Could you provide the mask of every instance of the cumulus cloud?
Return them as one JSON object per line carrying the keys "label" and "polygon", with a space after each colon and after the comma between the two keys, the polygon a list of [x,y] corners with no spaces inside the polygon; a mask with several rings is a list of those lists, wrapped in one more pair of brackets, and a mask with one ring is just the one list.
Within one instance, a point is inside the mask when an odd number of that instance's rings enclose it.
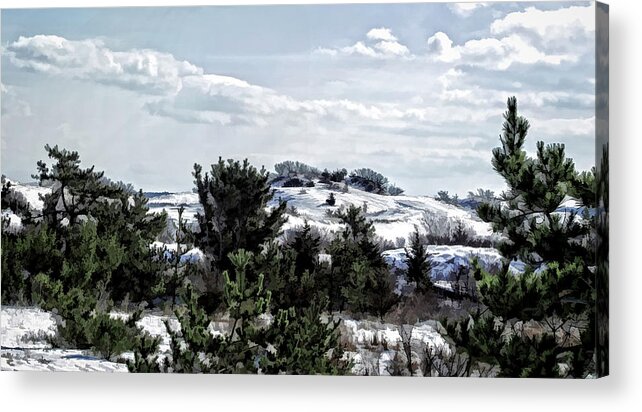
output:
{"label": "cumulus cloud", "polygon": [[70,40],[54,35],[37,35],[30,37],[20,36],[17,40],[8,45],[5,52],[12,63],[18,67],[34,71],[80,79],[86,79],[152,94],[158,94],[178,91],[182,87],[181,78],[187,75],[202,74],[202,69],[185,61],[177,60],[170,54],[145,49],[120,52],[109,49],[99,40],[93,39],[79,40]]}
{"label": "cumulus cloud", "polygon": [[315,50],[315,54],[334,56],[342,55],[353,56],[361,56],[380,59],[403,58],[411,59],[414,57],[410,52],[407,46],[403,45],[392,33],[391,29],[383,27],[370,29],[367,33],[365,41],[357,41],[354,45],[338,48],[328,48],[322,47]]}
{"label": "cumulus cloud", "polygon": [[540,10],[534,7],[529,7],[521,12],[514,12],[492,22],[490,29],[492,34],[503,34],[517,32],[523,32],[536,35],[547,43],[568,41],[583,36],[588,36],[595,32],[595,6],[575,6],[553,10]]}
{"label": "cumulus cloud", "polygon": [[487,7],[489,3],[479,2],[475,3],[474,1],[469,3],[454,3],[448,5],[451,10],[456,14],[462,17],[467,17],[471,15],[474,11],[480,8]]}
{"label": "cumulus cloud", "polygon": [[366,35],[368,39],[374,40],[393,41],[399,40],[394,36],[389,28],[382,27],[380,28],[374,28],[369,31]]}
{"label": "cumulus cloud", "polygon": [[447,63],[455,63],[481,67],[496,70],[506,70],[514,64],[538,64],[559,65],[565,62],[577,62],[582,54],[589,52],[584,46],[591,43],[586,41],[594,32],[594,6],[590,5],[585,7],[571,7],[554,10],[540,10],[530,6],[522,12],[512,12],[490,24],[491,37],[472,39],[456,46],[446,33],[438,32],[431,36],[427,42],[429,52],[434,60]]}

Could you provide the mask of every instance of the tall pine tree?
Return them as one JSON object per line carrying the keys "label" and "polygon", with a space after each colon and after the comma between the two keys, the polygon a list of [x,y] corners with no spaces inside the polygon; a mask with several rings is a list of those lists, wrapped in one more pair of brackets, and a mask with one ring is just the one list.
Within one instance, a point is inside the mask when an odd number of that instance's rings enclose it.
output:
{"label": "tall pine tree", "polygon": [[[595,205],[589,194],[594,192],[594,172],[576,173],[573,161],[565,156],[564,145],[537,143],[536,157],[528,157],[524,146],[530,126],[527,120],[517,114],[517,103],[515,97],[508,99],[508,109],[504,116],[503,132],[500,138],[501,146],[493,150],[492,166],[504,179],[508,188],[501,196],[500,202],[481,204],[477,209],[481,219],[492,224],[494,231],[503,234],[505,239],[498,247],[507,260],[519,259],[527,264],[525,273],[517,275],[510,272],[508,262],[498,274],[490,274],[477,265],[475,271],[482,303],[487,306],[496,321],[501,321],[501,328],[508,331],[508,339],[497,342],[488,341],[481,346],[502,348],[492,355],[501,368],[500,376],[560,376],[558,363],[564,361],[570,366],[569,376],[582,377],[591,371],[594,342],[592,327],[594,320],[594,224],[589,212]],[[585,209],[580,217],[577,212],[557,212],[563,201],[568,199],[575,199],[583,203]],[[534,335],[525,333],[519,325],[536,320],[541,326],[540,331]],[[580,342],[570,333],[574,327],[582,330]]]}

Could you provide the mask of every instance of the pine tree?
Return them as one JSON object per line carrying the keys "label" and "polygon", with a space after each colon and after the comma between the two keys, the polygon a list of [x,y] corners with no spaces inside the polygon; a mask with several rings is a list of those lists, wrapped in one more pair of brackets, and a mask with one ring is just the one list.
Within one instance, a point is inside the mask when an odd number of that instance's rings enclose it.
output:
{"label": "pine tree", "polygon": [[93,167],[82,169],[78,152],[47,146],[45,148],[49,157],[55,161],[51,168],[43,161],[39,161],[37,165],[38,173],[32,177],[39,179],[41,185],[50,184],[53,190],[42,197],[44,204],[41,216],[31,216],[25,221],[26,225],[44,225],[56,233],[56,241],[62,251],[64,259],[69,259],[74,250],[67,246],[76,226],[83,225],[87,220],[95,223],[97,236],[102,239],[113,239],[114,247],[122,248],[123,254],[118,264],[109,272],[110,284],[109,290],[114,298],[120,300],[128,293],[132,300],[151,299],[149,292],[158,281],[159,266],[155,262],[149,246],[165,225],[166,214],[150,214],[146,199],[142,192],[133,192],[130,186],[120,183],[114,183],[105,178],[104,172],[96,172]]}
{"label": "pine tree", "polygon": [[[571,376],[582,377],[590,370],[593,342],[592,333],[581,333],[581,343],[574,345],[566,333],[571,326],[594,325],[594,277],[590,263],[594,261],[592,220],[586,210],[583,219],[579,219],[575,212],[555,213],[561,203],[569,197],[578,199],[591,192],[594,184],[593,172],[578,174],[572,160],[565,157],[564,145],[537,142],[536,158],[528,157],[523,147],[530,126],[527,120],[517,114],[516,99],[510,97],[500,140],[502,146],[493,150],[493,167],[505,180],[508,190],[501,194],[501,203],[484,203],[478,207],[478,214],[483,220],[492,224],[494,231],[505,234],[506,240],[499,245],[499,249],[507,260],[520,259],[527,264],[525,274],[513,275],[506,263],[500,273],[493,275],[476,265],[475,273],[482,302],[496,318],[503,320],[503,327],[511,331],[509,338],[495,356],[503,376],[558,376],[557,364],[559,357],[569,354],[575,361]],[[534,337],[527,336],[515,325],[532,320],[545,324],[542,334]],[[587,207],[594,207],[594,200],[587,199]]]}
{"label": "pine tree", "polygon": [[276,238],[285,220],[286,202],[281,202],[270,211],[266,210],[269,202],[272,198],[274,193],[268,182],[268,174],[264,169],[258,170],[246,160],[242,163],[232,160],[224,161],[220,158],[218,163],[212,165],[210,173],[202,174],[202,166],[194,164],[195,184],[203,211],[197,214],[198,231],[194,234],[196,246],[200,248],[211,261],[208,282],[208,291],[204,298],[211,303],[210,311],[216,309],[216,302],[220,300],[223,287],[223,280],[220,275],[225,271],[231,270],[233,266],[228,256],[237,250],[243,249],[253,253],[259,252],[263,244]]}
{"label": "pine tree", "polygon": [[374,238],[375,233],[373,224],[366,219],[361,208],[351,205],[346,211],[337,214],[346,228],[332,241],[329,248],[332,259],[332,266],[326,279],[332,308],[343,310],[347,304],[354,311],[358,313],[367,313],[371,312],[381,317],[396,303],[397,298],[394,292],[394,286],[389,269]]}
{"label": "pine tree", "polygon": [[406,275],[409,281],[414,282],[419,291],[425,291],[431,288],[432,284],[430,276],[430,264],[427,259],[427,250],[421,239],[418,229],[416,227],[411,239],[410,249],[405,248],[406,257],[404,262],[407,266],[407,270]]}

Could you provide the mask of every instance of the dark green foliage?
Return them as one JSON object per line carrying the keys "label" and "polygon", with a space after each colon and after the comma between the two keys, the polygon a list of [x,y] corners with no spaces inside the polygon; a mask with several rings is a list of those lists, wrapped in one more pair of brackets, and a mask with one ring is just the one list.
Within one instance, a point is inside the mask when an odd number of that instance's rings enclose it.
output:
{"label": "dark green foliage", "polygon": [[497,357],[502,349],[504,342],[502,337],[503,331],[503,325],[497,325],[493,317],[484,314],[479,310],[473,313],[469,317],[462,320],[450,321],[446,319],[442,320],[442,324],[446,329],[448,336],[452,339],[456,346],[456,350],[460,353],[464,353],[467,357],[464,376],[470,376],[473,369],[480,362],[486,362],[497,363]]}
{"label": "dark green foliage", "polygon": [[337,169],[331,172],[326,169],[321,173],[320,178],[320,182],[328,184],[335,182],[340,183],[344,181],[348,173],[344,167],[343,169]]}
{"label": "dark green foliage", "polygon": [[185,220],[183,219],[184,207],[180,206],[178,210],[178,219],[176,231],[172,240],[176,245],[176,250],[168,250],[165,248],[160,254],[169,267],[160,284],[157,285],[158,295],[169,297],[172,306],[176,304],[182,288],[187,278],[191,275],[197,273],[197,269],[195,263],[190,261],[182,260],[183,254],[191,248],[193,234],[187,229]]}
{"label": "dark green foliage", "polygon": [[[493,167],[505,180],[508,190],[501,195],[502,202],[484,203],[478,207],[478,213],[482,220],[492,223],[494,231],[504,234],[506,240],[500,243],[499,249],[508,260],[518,258],[527,264],[525,273],[516,275],[510,271],[507,263],[498,274],[491,275],[476,265],[474,272],[482,302],[511,334],[509,340],[489,337],[482,339],[489,344],[502,346],[495,358],[502,376],[559,376],[558,357],[565,352],[572,360],[569,375],[575,377],[584,377],[591,368],[590,361],[594,346],[594,333],[581,333],[581,341],[578,345],[567,338],[556,342],[556,333],[566,331],[569,326],[594,325],[595,289],[594,275],[589,265],[595,261],[594,242],[594,221],[586,210],[581,221],[575,212],[555,213],[567,197],[576,198],[588,208],[595,208],[593,173],[576,173],[572,159],[565,158],[564,145],[537,143],[537,154],[535,158],[528,157],[523,147],[529,127],[528,121],[517,114],[516,99],[510,97],[500,140],[502,146],[493,150]],[[536,334],[528,336],[514,324],[531,320],[539,321],[544,325]]]}
{"label": "dark green foliage", "polygon": [[165,370],[173,372],[242,373],[253,373],[257,371],[256,357],[259,350],[258,342],[263,342],[262,332],[257,318],[268,311],[271,293],[264,288],[262,274],[255,283],[247,280],[246,269],[252,258],[252,253],[240,250],[229,257],[236,270],[232,278],[224,271],[225,282],[224,299],[229,312],[231,327],[228,334],[213,336],[208,329],[210,321],[206,313],[199,305],[192,287],[187,287],[185,300],[187,307],[183,310],[177,309],[176,313],[181,326],[180,331],[173,331],[166,322],[171,339],[171,356],[165,359]]}
{"label": "dark green foliage", "polygon": [[353,264],[351,269],[348,273],[346,285],[342,288],[342,294],[350,310],[359,314],[372,314],[377,315],[380,319],[399,301],[398,297],[394,292],[394,279],[388,268],[374,268],[368,265],[367,261],[358,261]]}
{"label": "dark green foliage", "polygon": [[313,301],[309,306],[301,310],[297,310],[293,307],[287,310],[279,310],[271,326],[266,333],[266,341],[270,342],[272,349],[265,352],[261,358],[260,365],[262,372],[268,374],[286,373],[291,374],[319,374],[342,375],[349,371],[350,366],[347,361],[342,360],[343,352],[339,344],[340,335],[339,326],[340,322],[330,320],[326,322],[320,320],[325,305]]}
{"label": "dark green foliage", "polygon": [[112,318],[109,313],[104,312],[100,312],[88,321],[86,326],[87,330],[88,339],[91,343],[91,348],[93,352],[106,359],[111,359],[116,355],[134,349],[137,330],[122,320]]}
{"label": "dark green foliage", "polygon": [[595,184],[597,197],[596,202],[597,213],[595,217],[596,235],[596,262],[597,260],[595,291],[596,296],[595,317],[595,334],[590,334],[596,338],[596,351],[595,356],[596,372],[598,376],[605,376],[609,374],[609,147],[607,142],[602,148],[601,159],[597,166]]}
{"label": "dark green foliage", "polygon": [[346,169],[342,168],[343,169],[337,169],[331,172],[329,178],[330,181],[340,183],[344,181],[348,173]]}
{"label": "dark green foliage", "polygon": [[350,175],[350,184],[361,187],[365,191],[378,194],[387,194],[388,186],[388,179],[380,173],[368,168],[354,169]]}
{"label": "dark green foliage", "polygon": [[134,193],[129,185],[111,182],[92,168],[82,169],[78,152],[73,152],[46,145],[48,156],[55,161],[50,168],[43,160],[38,162],[38,172],[35,176],[41,184],[51,187],[51,192],[41,197],[44,205],[41,215],[27,210],[23,216],[23,228],[15,233],[3,233],[2,266],[3,290],[6,284],[9,301],[16,298],[16,289],[21,288],[21,295],[31,298],[32,302],[55,314],[58,332],[51,340],[54,346],[93,350],[96,354],[109,358],[132,348],[135,329],[121,320],[110,318],[111,298],[121,298],[128,294],[134,299],[150,298],[150,290],[157,281],[159,261],[154,262],[149,246],[164,225],[165,215],[148,215],[147,201],[142,192]]}
{"label": "dark green foliage", "polygon": [[391,278],[390,270],[381,255],[381,251],[374,239],[374,227],[364,216],[361,208],[352,205],[344,212],[339,212],[338,216],[346,228],[331,242],[329,249],[332,259],[332,266],[325,279],[329,293],[331,308],[342,310],[347,304],[350,309],[358,313],[372,313],[382,317],[396,303],[397,298],[394,292],[394,282]]}
{"label": "dark green foliage", "polygon": [[[93,168],[81,169],[79,153],[48,146],[44,147],[55,163],[50,167],[43,161],[38,161],[38,174],[34,175],[43,184],[51,184],[52,192],[43,196],[44,207],[41,216],[31,217],[25,221],[26,225],[43,225],[55,233],[56,243],[72,272],[79,269],[72,268],[77,264],[84,265],[81,261],[84,257],[78,250],[70,246],[76,238],[84,236],[80,231],[89,229],[83,222],[91,221],[98,239],[95,252],[100,261],[92,272],[106,283],[111,281],[109,289],[114,299],[122,299],[127,294],[134,300],[151,299],[149,293],[153,285],[158,282],[158,266],[153,263],[149,245],[165,226],[166,214],[148,214],[147,200],[141,191],[132,194],[131,188],[121,183],[114,183],[105,178],[103,172],[95,172]],[[58,278],[57,270],[64,270],[62,262],[51,266],[53,278]],[[67,272],[63,277],[72,276]]]}
{"label": "dark green foliage", "polygon": [[336,202],[336,200],[335,196],[333,192],[331,192],[329,196],[326,200],[326,204],[327,204],[330,206],[335,206]]}
{"label": "dark green foliage", "polygon": [[290,178],[285,181],[282,186],[285,187],[302,187],[307,186],[306,182],[304,182],[304,180],[297,178]]}
{"label": "dark green foliage", "polygon": [[555,376],[560,376],[557,357],[561,350],[552,334],[545,334],[536,337],[520,336],[512,336],[502,348],[500,354],[497,358],[500,368],[500,372],[498,376],[527,378],[528,377],[539,378]]}
{"label": "dark green foliage", "polygon": [[41,298],[40,303],[45,309],[53,311],[57,320],[57,332],[49,341],[56,347],[82,349],[90,350],[102,357],[109,359],[133,348],[136,329],[122,320],[110,317],[108,312],[111,307],[108,302],[104,308],[99,307],[100,302],[91,294],[79,288],[73,288],[64,292],[62,281],[53,281],[45,275],[41,274],[36,276],[34,288],[37,292],[36,296]]}
{"label": "dark green foliage", "polygon": [[[229,257],[234,267],[233,276],[224,271],[225,283],[224,299],[230,318],[230,327],[228,332],[214,336],[208,329],[210,321],[206,313],[198,304],[198,300],[191,286],[187,286],[185,300],[187,307],[175,310],[181,326],[179,331],[175,331],[166,323],[171,339],[171,355],[164,360],[163,370],[169,372],[248,373],[256,373],[260,369],[266,373],[293,373],[304,374],[327,373],[345,373],[349,365],[339,361],[342,354],[338,341],[337,323],[320,321],[323,306],[313,302],[299,313],[294,307],[279,311],[271,325],[265,325],[261,318],[269,310],[272,293],[264,288],[263,275],[259,274],[256,281],[250,281],[247,274],[254,257],[252,253],[240,250]],[[140,359],[151,357],[149,351],[144,357],[141,351]],[[138,371],[132,364],[131,370]]]}
{"label": "dark green foliage", "polygon": [[430,289],[432,285],[430,274],[430,264],[427,258],[427,250],[421,239],[418,229],[416,228],[411,238],[410,249],[405,249],[406,256],[405,261],[407,268],[406,276],[410,282],[414,282],[420,291],[424,291]]}
{"label": "dark green foliage", "polygon": [[474,200],[487,203],[491,203],[496,200],[495,194],[494,192],[490,190],[486,190],[482,188],[478,188],[476,192],[468,192],[468,199]]}
{"label": "dark green foliage", "polygon": [[323,281],[328,270],[328,266],[320,263],[318,257],[320,250],[320,239],[312,233],[311,226],[307,223],[296,233],[293,240],[289,244],[279,245],[274,242],[266,246],[263,252],[255,256],[251,265],[253,271],[265,274],[267,287],[272,292],[272,309],[304,308],[310,305],[315,299],[327,296]]}
{"label": "dark green foliage", "polygon": [[139,331],[139,334],[135,337],[133,346],[134,358],[133,360],[127,360],[127,365],[129,372],[138,373],[156,373],[161,372],[161,367],[159,363],[159,358],[157,354],[161,338],[152,336],[145,332]]}
{"label": "dark green foliage", "polygon": [[260,251],[261,245],[276,238],[285,220],[286,203],[282,202],[270,211],[265,210],[274,193],[268,183],[268,174],[264,169],[258,170],[246,160],[242,163],[232,160],[224,161],[220,158],[218,163],[212,165],[210,173],[202,174],[202,166],[194,164],[194,174],[196,187],[203,210],[196,215],[199,229],[195,234],[195,245],[201,249],[211,261],[207,292],[210,300],[219,300],[223,287],[223,280],[220,275],[225,271],[234,268],[228,257],[232,252],[242,249],[255,253]]}

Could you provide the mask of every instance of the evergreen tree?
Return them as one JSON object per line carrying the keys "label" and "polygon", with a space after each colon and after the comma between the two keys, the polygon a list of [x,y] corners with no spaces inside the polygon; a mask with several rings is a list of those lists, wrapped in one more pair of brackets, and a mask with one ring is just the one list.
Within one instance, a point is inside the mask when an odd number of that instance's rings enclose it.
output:
{"label": "evergreen tree", "polygon": [[203,210],[197,214],[198,231],[194,233],[195,245],[201,249],[211,261],[209,274],[207,279],[208,289],[201,303],[208,303],[208,311],[215,310],[220,302],[223,288],[223,280],[220,275],[234,267],[229,259],[230,253],[243,249],[253,253],[259,252],[262,245],[276,238],[285,220],[286,202],[281,202],[270,211],[265,210],[274,193],[268,182],[268,174],[264,169],[258,170],[246,160],[242,163],[231,160],[224,162],[220,157],[218,163],[212,165],[210,173],[202,174],[202,166],[194,164],[194,176],[197,191]]}
{"label": "evergreen tree", "polygon": [[165,225],[166,214],[150,214],[146,199],[142,192],[132,192],[130,187],[117,183],[113,183],[104,177],[104,172],[95,172],[93,166],[86,169],[81,168],[79,154],[74,151],[69,151],[48,145],[44,147],[54,163],[50,169],[44,161],[37,162],[38,173],[33,177],[39,179],[41,185],[47,184],[51,185],[52,191],[42,197],[44,205],[41,216],[31,216],[24,221],[28,225],[36,225],[43,224],[56,234],[56,241],[65,259],[69,260],[74,252],[68,244],[78,225],[82,225],[88,221],[94,222],[97,236],[102,239],[112,239],[114,248],[120,248],[123,254],[118,263],[109,274],[110,286],[109,290],[115,299],[123,299],[127,293],[132,300],[151,299],[150,291],[158,281],[159,266],[158,260],[154,260],[154,252],[149,246]]}
{"label": "evergreen tree", "polygon": [[[572,159],[566,158],[563,145],[538,142],[536,158],[529,157],[523,148],[529,128],[529,122],[517,114],[516,99],[510,97],[500,140],[502,146],[493,150],[493,167],[505,180],[508,190],[501,195],[501,203],[486,203],[478,206],[478,214],[483,220],[492,224],[495,231],[503,234],[507,239],[498,246],[506,259],[520,259],[527,264],[525,273],[518,275],[511,273],[507,263],[499,274],[492,275],[476,265],[475,273],[482,302],[511,334],[495,357],[503,376],[558,376],[557,361],[566,353],[573,357],[571,376],[581,377],[591,370],[591,361],[594,344],[593,333],[582,333],[580,344],[573,344],[567,332],[571,326],[589,325],[588,332],[594,323],[594,275],[590,266],[594,260],[592,220],[586,210],[583,219],[579,219],[575,212],[555,213],[565,198],[592,197],[578,195],[593,192],[594,179],[592,173],[576,173]],[[542,333],[534,337],[525,334],[515,325],[532,320],[541,322],[545,327]],[[594,200],[586,199],[588,208],[594,207]]]}
{"label": "evergreen tree", "polygon": [[[323,306],[315,303],[300,311],[292,307],[287,310],[279,310],[271,324],[265,325],[261,319],[269,310],[272,293],[264,287],[264,276],[259,274],[256,281],[251,281],[247,275],[255,255],[242,249],[228,256],[234,268],[234,274],[224,272],[225,282],[224,300],[230,316],[230,331],[215,335],[210,332],[210,320],[205,310],[199,305],[194,289],[188,284],[185,294],[186,307],[175,310],[181,329],[176,331],[166,322],[170,337],[170,355],[166,357],[160,369],[165,372],[205,373],[285,373],[308,374],[325,373],[342,374],[348,370],[349,364],[341,361],[342,350],[339,345],[338,322],[324,322],[320,319]],[[152,351],[158,344],[149,337],[141,333],[135,352],[135,361],[127,364],[131,372],[144,372],[155,369],[158,357]]]}
{"label": "evergreen tree", "polygon": [[427,250],[421,239],[418,229],[416,228],[411,238],[410,249],[405,248],[406,257],[404,262],[407,266],[407,270],[406,275],[409,281],[414,282],[419,291],[424,291],[430,289],[432,285],[430,274],[430,264],[427,259]]}
{"label": "evergreen tree", "polygon": [[374,225],[366,220],[361,208],[351,205],[346,211],[337,214],[346,228],[332,241],[329,248],[332,259],[332,266],[326,279],[331,304],[334,309],[343,310],[347,303],[353,311],[360,313],[372,312],[380,316],[384,315],[397,301],[389,268],[381,255],[381,251],[374,239]]}

